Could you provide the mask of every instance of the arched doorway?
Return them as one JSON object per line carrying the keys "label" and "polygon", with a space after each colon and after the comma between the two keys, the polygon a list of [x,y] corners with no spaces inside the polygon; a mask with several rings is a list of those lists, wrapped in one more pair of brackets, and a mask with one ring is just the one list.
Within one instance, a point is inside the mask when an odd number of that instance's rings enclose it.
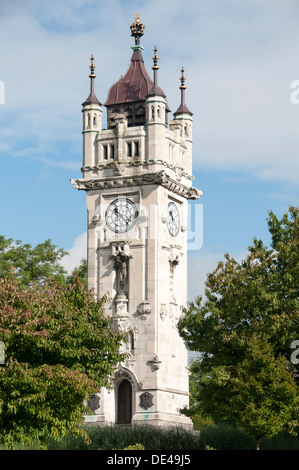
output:
{"label": "arched doorway", "polygon": [[117,419],[117,424],[130,424],[132,417],[132,387],[129,381],[125,379],[120,384],[118,388],[118,396]]}

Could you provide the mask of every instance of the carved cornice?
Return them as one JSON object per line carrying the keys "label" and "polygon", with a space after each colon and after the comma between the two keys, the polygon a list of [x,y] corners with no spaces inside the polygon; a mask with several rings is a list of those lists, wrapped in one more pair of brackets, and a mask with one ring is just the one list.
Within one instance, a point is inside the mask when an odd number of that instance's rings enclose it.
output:
{"label": "carved cornice", "polygon": [[199,199],[203,192],[195,188],[186,186],[170,177],[163,169],[162,171],[151,173],[145,173],[140,175],[130,176],[98,178],[94,178],[86,179],[87,178],[72,179],[71,183],[75,189],[88,191],[95,190],[100,190],[114,188],[119,188],[135,186],[140,186],[150,184],[155,184],[163,186],[170,191],[187,199]]}
{"label": "carved cornice", "polygon": [[118,161],[111,160],[107,162],[100,163],[96,165],[86,165],[81,168],[81,172],[93,171],[94,172],[99,170],[112,169],[116,172],[123,172],[127,168],[144,166],[149,167],[147,166],[159,164],[174,171],[179,179],[183,177],[192,181],[194,177],[186,172],[184,168],[174,164],[166,160],[160,159],[148,159],[145,161],[138,159],[134,159],[130,161],[123,159]]}

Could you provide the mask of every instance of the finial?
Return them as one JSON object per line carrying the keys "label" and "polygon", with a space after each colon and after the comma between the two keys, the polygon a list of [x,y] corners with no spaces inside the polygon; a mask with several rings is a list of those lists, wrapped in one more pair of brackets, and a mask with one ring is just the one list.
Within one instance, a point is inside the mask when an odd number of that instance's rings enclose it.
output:
{"label": "finial", "polygon": [[91,72],[89,76],[91,78],[95,78],[96,76],[94,72],[95,72],[96,65],[95,67],[94,62],[94,58],[92,53],[90,58],[91,62],[91,63],[89,67]]}
{"label": "finial", "polygon": [[154,51],[153,62],[154,64],[152,68],[153,70],[155,69],[159,69],[158,64],[157,66],[159,58],[157,54],[157,50],[158,52],[156,45],[155,46]]}
{"label": "finial", "polygon": [[94,57],[92,53],[90,59],[91,62],[89,67],[90,69],[90,75],[89,73],[90,81],[90,93],[88,97],[85,101],[86,102],[82,103],[83,106],[91,104],[96,104],[101,105],[101,104],[95,95],[94,90],[94,79],[96,78],[95,71],[96,65],[95,67],[94,61]]}
{"label": "finial", "polygon": [[191,111],[188,109],[185,103],[185,93],[186,87],[185,82],[186,78],[184,74],[184,68],[182,65],[181,72],[181,76],[179,77],[181,84],[179,88],[180,88],[181,92],[181,102],[179,107],[175,113],[174,112],[174,116],[178,115],[179,114],[188,114],[192,115]]}
{"label": "finial", "polygon": [[157,47],[155,44],[154,53],[153,60],[153,64],[152,68],[154,72],[154,77],[153,83],[154,81],[153,87],[151,91],[151,92],[156,93],[157,81],[157,72],[159,68],[158,63],[159,58],[157,54]]}
{"label": "finial", "polygon": [[180,89],[183,90],[181,89],[186,89],[185,82],[186,78],[184,74],[184,67],[182,66],[180,79],[181,83]]}
{"label": "finial", "polygon": [[135,18],[135,22],[130,26],[131,32],[131,36],[134,36],[135,38],[135,46],[140,44],[140,38],[142,37],[144,33],[145,25],[141,23],[140,22],[139,18],[140,18],[139,14],[136,14]]}

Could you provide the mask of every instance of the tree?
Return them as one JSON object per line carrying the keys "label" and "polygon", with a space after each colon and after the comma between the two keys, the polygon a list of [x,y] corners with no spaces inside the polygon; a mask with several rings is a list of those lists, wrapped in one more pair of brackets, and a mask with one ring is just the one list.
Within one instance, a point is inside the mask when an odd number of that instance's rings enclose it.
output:
{"label": "tree", "polygon": [[53,276],[58,282],[64,282],[66,273],[65,269],[61,266],[60,261],[67,253],[64,249],[58,248],[49,240],[32,247],[31,244],[24,244],[19,240],[7,239],[2,235],[0,235],[0,278],[4,278],[13,274],[25,285],[29,285],[33,282],[41,282]]}
{"label": "tree", "polygon": [[92,292],[87,290],[78,277],[63,286],[51,279],[42,283],[35,283],[29,288],[14,276],[0,280],[0,338],[5,345],[5,365],[0,368],[0,438],[5,446],[12,447],[18,442],[29,445],[35,440],[43,442],[48,435],[59,437],[69,432],[83,434],[81,427],[84,408],[83,401],[103,387],[110,387],[112,374],[116,364],[124,359],[125,355],[119,352],[121,343],[126,340],[126,335],[114,328],[111,318],[105,317],[103,311],[105,299],[97,300]]}
{"label": "tree", "polygon": [[[195,369],[200,383],[196,393],[196,401],[204,412],[213,417],[215,421],[224,420],[232,420],[249,429],[241,415],[249,417],[245,412],[246,404],[236,407],[237,384],[241,383],[245,390],[246,376],[249,384],[255,376],[249,374],[249,365],[254,363],[253,346],[259,337],[260,350],[269,360],[282,382],[286,384],[286,376],[280,376],[282,370],[281,361],[285,361],[284,369],[291,388],[296,385],[295,381],[297,376],[295,365],[290,362],[292,341],[299,338],[298,277],[298,208],[291,207],[280,221],[273,213],[269,212],[268,226],[272,239],[271,247],[267,248],[261,240],[254,239],[246,259],[239,263],[226,253],[224,262],[219,262],[214,272],[208,275],[205,288],[206,301],[199,297],[185,309],[178,325],[180,333],[191,350],[203,352]],[[285,413],[278,412],[278,408],[273,404],[268,409],[268,423],[270,428],[270,414],[274,420],[276,411],[280,418],[280,426],[275,427],[277,432],[284,426],[294,427],[294,420],[288,420]],[[270,391],[274,381],[270,377],[264,383],[258,374],[261,380],[258,386],[263,390],[264,398],[273,401]],[[293,413],[298,412],[298,403],[294,398],[293,405]],[[247,368],[248,373],[240,378],[241,371]],[[267,435],[265,426],[263,433]],[[257,413],[255,417],[257,426]],[[253,433],[253,423],[251,429]]]}
{"label": "tree", "polygon": [[288,371],[286,358],[282,356],[275,358],[272,345],[265,343],[264,335],[260,335],[253,333],[248,342],[248,349],[244,358],[237,366],[231,381],[234,407],[227,410],[227,414],[231,416],[231,421],[236,421],[237,425],[255,437],[258,450],[261,437],[270,438],[286,428],[286,423],[289,430],[295,429],[298,424],[299,403],[298,398],[298,389],[292,376]]}
{"label": "tree", "polygon": [[72,273],[66,277],[66,282],[71,282],[76,277],[78,277],[84,284],[87,288],[87,259],[81,259],[81,261],[78,267],[74,269]]}

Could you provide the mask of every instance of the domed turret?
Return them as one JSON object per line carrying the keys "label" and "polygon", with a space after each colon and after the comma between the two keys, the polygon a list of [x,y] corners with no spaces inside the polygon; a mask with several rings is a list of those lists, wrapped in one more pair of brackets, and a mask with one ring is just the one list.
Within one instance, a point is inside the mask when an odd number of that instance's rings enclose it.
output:
{"label": "domed turret", "polygon": [[[113,116],[120,113],[126,116],[128,123],[128,127],[141,125],[145,125],[146,120],[145,103],[147,96],[153,92],[157,95],[162,96],[166,99],[166,95],[158,85],[153,82],[146,69],[142,55],[143,48],[140,44],[140,38],[143,34],[145,26],[139,21],[139,15],[136,15],[135,22],[130,26],[131,32],[131,36],[135,36],[135,45],[132,46],[133,52],[128,70],[119,80],[110,87],[105,105],[107,109],[107,122],[108,128],[114,128],[116,124]],[[171,110],[167,106],[167,111]]]}

